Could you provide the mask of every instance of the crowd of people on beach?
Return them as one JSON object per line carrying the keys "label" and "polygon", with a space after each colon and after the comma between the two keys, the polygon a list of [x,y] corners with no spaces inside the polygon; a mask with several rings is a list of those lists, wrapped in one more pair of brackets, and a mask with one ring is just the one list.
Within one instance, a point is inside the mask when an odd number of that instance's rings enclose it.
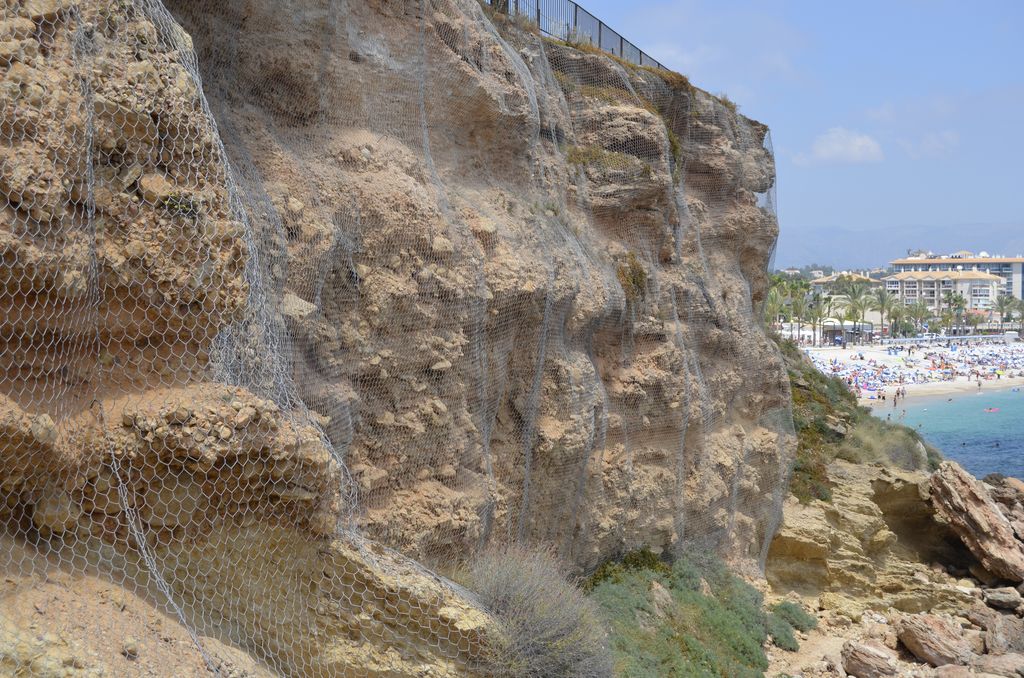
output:
{"label": "crowd of people on beach", "polygon": [[879,349],[832,352],[810,352],[811,358],[817,368],[824,373],[844,380],[852,390],[862,398],[884,400],[888,398],[906,397],[905,385],[961,381],[965,379],[977,382],[980,389],[982,381],[998,381],[1006,377],[1024,377],[1024,343],[1011,344],[975,341],[949,341],[933,344],[922,343],[886,347],[884,355]]}

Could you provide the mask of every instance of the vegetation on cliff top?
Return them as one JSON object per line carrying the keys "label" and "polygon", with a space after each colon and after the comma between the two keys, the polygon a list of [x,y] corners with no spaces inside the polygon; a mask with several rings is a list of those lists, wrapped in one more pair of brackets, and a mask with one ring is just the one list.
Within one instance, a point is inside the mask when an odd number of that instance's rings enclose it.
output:
{"label": "vegetation on cliff top", "polygon": [[854,396],[843,381],[820,373],[792,341],[775,337],[783,353],[792,386],[793,418],[798,441],[797,455],[790,483],[790,492],[804,503],[816,499],[831,501],[831,495],[827,478],[827,466],[836,459],[859,463],[881,463],[911,470],[935,470],[941,458],[937,450],[926,444],[917,432],[904,426],[884,421],[872,415],[869,409],[858,405]]}

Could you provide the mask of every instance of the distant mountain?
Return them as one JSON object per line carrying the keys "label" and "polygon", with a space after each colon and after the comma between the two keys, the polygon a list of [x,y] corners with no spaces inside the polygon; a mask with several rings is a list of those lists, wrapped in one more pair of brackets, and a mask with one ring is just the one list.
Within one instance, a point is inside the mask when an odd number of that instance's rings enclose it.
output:
{"label": "distant mountain", "polygon": [[927,225],[832,228],[789,228],[783,221],[774,265],[776,269],[803,265],[811,261],[828,261],[838,268],[855,268],[881,266],[891,260],[905,255],[908,248],[932,250],[937,253],[946,253],[965,249],[975,252],[983,251],[1011,256],[1024,252],[1024,221],[1001,223],[978,223],[936,226]]}

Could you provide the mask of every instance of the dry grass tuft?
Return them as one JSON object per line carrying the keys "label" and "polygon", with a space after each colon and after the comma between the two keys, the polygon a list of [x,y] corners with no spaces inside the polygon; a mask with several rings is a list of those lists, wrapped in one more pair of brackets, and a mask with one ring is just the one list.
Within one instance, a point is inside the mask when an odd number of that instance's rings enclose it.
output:
{"label": "dry grass tuft", "polygon": [[485,552],[455,578],[476,593],[480,601],[497,619],[504,632],[500,640],[489,645],[479,667],[485,675],[497,678],[596,678],[612,676],[612,664],[605,631],[601,624],[597,608],[566,575],[562,563],[549,552],[515,547],[504,547]]}

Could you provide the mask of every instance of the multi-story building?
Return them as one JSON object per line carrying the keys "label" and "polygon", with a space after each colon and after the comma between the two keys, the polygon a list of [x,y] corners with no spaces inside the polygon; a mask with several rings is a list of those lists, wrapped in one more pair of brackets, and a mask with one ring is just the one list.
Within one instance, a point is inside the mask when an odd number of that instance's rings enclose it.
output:
{"label": "multi-story building", "polygon": [[970,252],[962,251],[947,255],[923,254],[895,260],[890,262],[894,273],[915,272],[931,272],[935,273],[976,271],[998,276],[1002,283],[998,291],[999,295],[1011,295],[1019,299],[1024,298],[1024,256],[1008,257],[990,256],[985,253],[975,255]]}
{"label": "multi-story building", "polygon": [[1003,293],[1005,285],[1002,276],[974,270],[956,270],[936,271],[924,270],[922,271],[903,271],[884,278],[885,289],[907,305],[923,302],[936,312],[948,307],[947,293],[962,295],[966,302],[967,310],[986,311],[991,308],[996,297]]}
{"label": "multi-story building", "polygon": [[828,276],[817,277],[810,282],[812,293],[820,294],[824,296],[834,294],[838,285],[843,281],[862,284],[869,286],[878,285],[879,281],[855,272],[842,271]]}

